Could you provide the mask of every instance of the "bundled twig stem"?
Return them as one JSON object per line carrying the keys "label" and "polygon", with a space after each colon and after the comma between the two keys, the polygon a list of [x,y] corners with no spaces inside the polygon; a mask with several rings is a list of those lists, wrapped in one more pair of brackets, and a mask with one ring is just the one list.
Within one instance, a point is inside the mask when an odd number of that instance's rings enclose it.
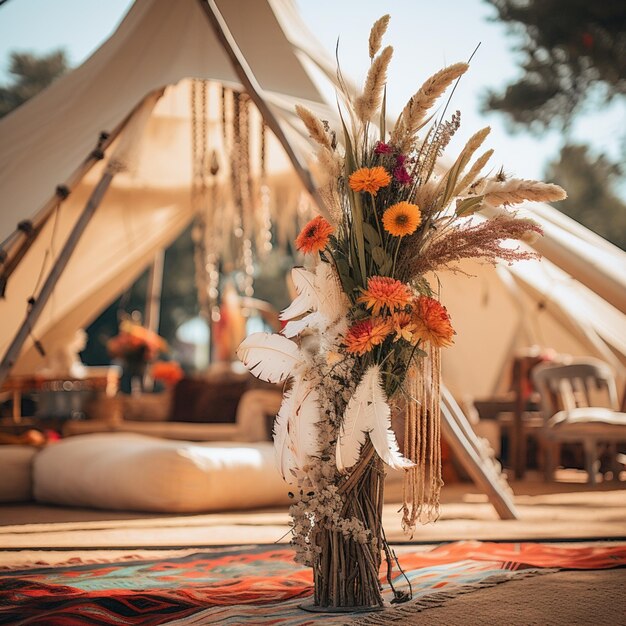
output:
{"label": "bundled twig stem", "polygon": [[353,538],[331,528],[321,520],[316,529],[315,540],[321,550],[314,564],[315,590],[315,603],[322,607],[375,607],[383,605],[379,576],[384,544],[382,525],[382,509],[384,493],[384,473],[381,459],[373,453],[372,444],[366,444],[362,456],[346,481],[342,484],[344,504],[342,516],[359,520],[370,533],[369,541],[359,542]]}

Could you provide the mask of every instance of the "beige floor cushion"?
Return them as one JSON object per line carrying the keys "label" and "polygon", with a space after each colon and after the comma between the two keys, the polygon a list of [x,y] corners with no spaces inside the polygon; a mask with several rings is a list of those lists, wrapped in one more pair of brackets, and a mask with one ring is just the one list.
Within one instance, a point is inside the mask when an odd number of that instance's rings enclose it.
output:
{"label": "beige floor cushion", "polygon": [[184,513],[254,508],[287,504],[288,488],[275,468],[272,443],[266,442],[250,444],[224,443],[195,443],[160,439],[142,435],[122,433],[108,433],[77,436],[66,439],[40,453],[34,462],[34,498],[40,502],[81,507],[124,510]]}
{"label": "beige floor cushion", "polygon": [[0,502],[24,502],[32,500],[32,473],[33,459],[40,450],[32,446],[14,445],[1,445],[0,450]]}

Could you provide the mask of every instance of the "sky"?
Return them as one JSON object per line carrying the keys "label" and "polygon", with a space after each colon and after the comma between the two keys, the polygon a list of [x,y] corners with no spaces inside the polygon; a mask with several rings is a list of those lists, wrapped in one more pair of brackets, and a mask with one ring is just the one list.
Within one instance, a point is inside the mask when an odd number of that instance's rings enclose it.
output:
{"label": "sky", "polygon": [[[339,39],[339,57],[344,73],[360,83],[364,79],[369,63],[367,41],[371,24],[384,13],[391,14],[391,22],[384,43],[394,45],[394,54],[388,80],[388,112],[397,115],[407,100],[431,74],[447,64],[468,59],[475,47],[480,44],[469,71],[460,82],[448,111],[461,110],[461,129],[448,149],[453,155],[476,130],[488,125],[493,129],[485,145],[496,149],[491,164],[523,178],[542,178],[547,162],[556,156],[565,139],[560,130],[550,130],[533,137],[527,130],[511,134],[503,115],[481,113],[481,101],[488,89],[500,89],[520,74],[513,48],[516,41],[501,23],[490,20],[495,12],[484,0],[345,0],[295,0],[305,22],[323,46],[333,54]],[[44,53],[60,48],[66,49],[72,66],[80,64],[111,34],[131,4],[132,0],[7,0],[0,8],[0,85],[10,82],[8,67],[9,52],[14,50]],[[620,147],[617,139],[623,131],[623,109],[614,106],[601,111],[582,115],[571,130],[571,140],[590,142],[597,152],[604,151],[614,158],[618,157]]]}

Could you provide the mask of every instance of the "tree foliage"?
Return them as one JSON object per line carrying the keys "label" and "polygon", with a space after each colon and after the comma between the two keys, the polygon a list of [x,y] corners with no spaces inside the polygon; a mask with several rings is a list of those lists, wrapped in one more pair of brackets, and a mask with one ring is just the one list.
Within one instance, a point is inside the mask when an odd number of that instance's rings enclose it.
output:
{"label": "tree foliage", "polygon": [[497,10],[497,18],[509,26],[520,42],[522,76],[499,93],[490,90],[484,102],[484,109],[506,113],[512,123],[542,129],[555,122],[566,128],[575,114],[591,96],[599,96],[604,102],[626,93],[626,2],[607,0],[485,0]]}
{"label": "tree foliage", "polygon": [[547,177],[567,190],[568,198],[557,205],[560,210],[621,248],[626,250],[626,205],[616,194],[615,187],[620,175],[620,168],[603,155],[594,156],[586,145],[565,145],[562,149],[559,157],[548,166]]}
{"label": "tree foliage", "polygon": [[14,76],[12,84],[0,86],[0,117],[4,116],[41,91],[67,70],[69,66],[65,51],[58,50],[42,56],[14,51],[10,54],[9,72]]}

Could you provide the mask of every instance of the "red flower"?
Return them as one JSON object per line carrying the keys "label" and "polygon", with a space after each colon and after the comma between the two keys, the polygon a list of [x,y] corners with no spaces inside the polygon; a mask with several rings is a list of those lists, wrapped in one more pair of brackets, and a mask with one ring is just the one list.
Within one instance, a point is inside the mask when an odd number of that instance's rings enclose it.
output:
{"label": "red flower", "polygon": [[345,339],[345,346],[348,352],[353,354],[362,355],[370,351],[376,346],[382,344],[387,337],[393,330],[392,325],[390,320],[377,317],[367,319],[354,323],[349,329]]}
{"label": "red flower", "polygon": [[435,347],[446,347],[452,344],[455,332],[452,326],[447,310],[440,302],[433,298],[425,296],[420,296],[413,302],[413,322],[415,326],[413,337],[426,341],[430,341]]}
{"label": "red flower", "polygon": [[296,248],[305,254],[310,253],[320,252],[324,250],[334,229],[327,220],[318,215],[306,224],[297,238],[295,242]]}
{"label": "red flower", "polygon": [[393,174],[394,179],[399,183],[403,185],[411,184],[412,178],[403,166],[399,166],[394,169]]}
{"label": "red flower", "polygon": [[392,150],[391,146],[383,142],[379,141],[376,145],[374,149],[374,153],[377,154],[389,154],[393,151]]}

